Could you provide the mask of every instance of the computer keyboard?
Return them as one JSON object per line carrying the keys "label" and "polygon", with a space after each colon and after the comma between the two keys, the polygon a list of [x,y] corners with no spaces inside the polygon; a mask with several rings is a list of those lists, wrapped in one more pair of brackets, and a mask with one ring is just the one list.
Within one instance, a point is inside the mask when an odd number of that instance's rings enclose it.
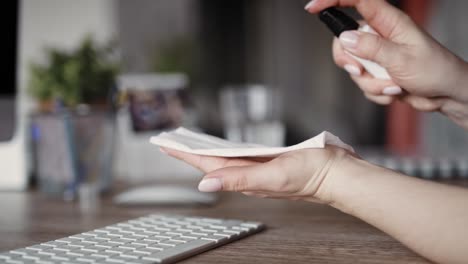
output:
{"label": "computer keyboard", "polygon": [[407,175],[428,179],[438,180],[441,179],[468,179],[468,153],[432,154],[418,153],[406,154],[408,155],[393,153],[379,148],[363,147],[357,147],[356,149],[358,154],[366,160],[377,165],[390,169],[398,171]]}
{"label": "computer keyboard", "polygon": [[0,263],[60,263],[64,264],[71,263],[126,263],[130,264],[137,263],[172,263],[180,260],[251,235],[262,230],[265,226],[261,223],[227,219],[192,217],[165,215],[150,215],[75,235],[19,249],[13,250],[0,254]]}
{"label": "computer keyboard", "polygon": [[376,155],[367,157],[363,156],[366,160],[377,165],[401,172],[407,175],[429,179],[468,179],[468,159],[465,157],[454,158],[446,157],[431,157],[417,156],[413,157],[409,156],[383,155]]}

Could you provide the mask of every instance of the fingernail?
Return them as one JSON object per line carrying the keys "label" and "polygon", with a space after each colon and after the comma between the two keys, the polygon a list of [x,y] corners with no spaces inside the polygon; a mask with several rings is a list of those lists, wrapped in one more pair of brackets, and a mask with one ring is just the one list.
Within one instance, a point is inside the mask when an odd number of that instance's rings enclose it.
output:
{"label": "fingernail", "polygon": [[305,10],[309,10],[315,3],[317,1],[313,0],[311,1],[305,6]]}
{"label": "fingernail", "polygon": [[359,34],[355,31],[346,31],[342,33],[341,33],[339,37],[340,42],[343,46],[344,48],[349,49],[353,49],[357,47],[358,40],[359,38]]}
{"label": "fingernail", "polygon": [[165,153],[163,154],[168,154],[166,150],[162,148],[159,148],[160,152]]}
{"label": "fingernail", "polygon": [[361,75],[361,71],[360,68],[354,65],[350,64],[346,64],[344,67],[344,68],[348,73],[352,75],[359,76]]}
{"label": "fingernail", "polygon": [[390,86],[383,89],[383,94],[388,95],[397,95],[402,93],[402,88],[398,86]]}
{"label": "fingernail", "polygon": [[209,178],[201,181],[198,186],[198,190],[202,192],[216,192],[221,190],[222,188],[222,183],[220,179],[216,178]]}

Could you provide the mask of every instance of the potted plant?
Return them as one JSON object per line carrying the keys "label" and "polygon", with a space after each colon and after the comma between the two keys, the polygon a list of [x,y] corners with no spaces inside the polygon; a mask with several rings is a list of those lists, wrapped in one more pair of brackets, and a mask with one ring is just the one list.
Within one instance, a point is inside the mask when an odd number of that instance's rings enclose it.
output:
{"label": "potted plant", "polygon": [[111,45],[97,45],[89,35],[80,44],[76,49],[69,51],[52,48],[46,50],[47,59],[44,64],[32,63],[30,67],[30,78],[28,86],[29,93],[38,103],[38,111],[32,116],[34,159],[34,167],[40,189],[50,194],[60,194],[67,199],[73,199],[81,187],[86,185],[89,190],[90,183],[97,190],[106,190],[110,185],[110,179],[114,131],[115,124],[114,116],[110,110],[110,98],[119,67],[111,58],[113,50]]}
{"label": "potted plant", "polygon": [[30,77],[28,88],[30,95],[38,101],[40,112],[48,112],[53,111],[52,106],[54,102],[60,102],[66,107],[73,108],[80,104],[84,104],[97,106],[105,104],[110,93],[114,85],[114,81],[119,69],[118,64],[111,60],[112,50],[112,46],[108,45],[102,46],[98,46],[89,35],[82,42],[77,49],[69,52],[54,48],[47,49],[47,62],[44,64],[32,63],[30,66]]}

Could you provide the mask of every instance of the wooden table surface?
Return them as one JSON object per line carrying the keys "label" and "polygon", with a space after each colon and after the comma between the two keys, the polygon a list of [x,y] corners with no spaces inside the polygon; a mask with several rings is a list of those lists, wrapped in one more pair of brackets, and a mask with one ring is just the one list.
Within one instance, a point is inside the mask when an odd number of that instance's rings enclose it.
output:
{"label": "wooden table surface", "polygon": [[0,192],[0,251],[4,251],[35,244],[82,232],[153,213],[180,214],[191,216],[201,216],[242,219],[263,222],[268,226],[265,231],[182,261],[188,263],[348,263],[427,263],[427,261],[414,253],[387,235],[360,220],[323,205],[301,202],[246,197],[239,194],[223,194],[214,206],[176,207],[150,206],[142,207],[121,207],[112,203],[112,194],[106,195],[102,200],[98,210],[93,213],[81,211],[76,203],[66,202],[48,197],[36,191],[27,192]]}

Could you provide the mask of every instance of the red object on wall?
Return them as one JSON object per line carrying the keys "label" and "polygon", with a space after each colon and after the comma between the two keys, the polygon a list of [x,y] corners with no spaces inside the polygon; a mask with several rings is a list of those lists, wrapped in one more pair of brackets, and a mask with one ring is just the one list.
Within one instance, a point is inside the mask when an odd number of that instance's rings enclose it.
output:
{"label": "red object on wall", "polygon": [[[387,114],[387,150],[401,154],[407,154],[418,150],[420,139],[420,122],[419,113],[408,105],[398,101],[397,101],[388,107]],[[401,7],[417,24],[423,27],[427,21],[428,16],[430,12],[431,0],[403,0]]]}

